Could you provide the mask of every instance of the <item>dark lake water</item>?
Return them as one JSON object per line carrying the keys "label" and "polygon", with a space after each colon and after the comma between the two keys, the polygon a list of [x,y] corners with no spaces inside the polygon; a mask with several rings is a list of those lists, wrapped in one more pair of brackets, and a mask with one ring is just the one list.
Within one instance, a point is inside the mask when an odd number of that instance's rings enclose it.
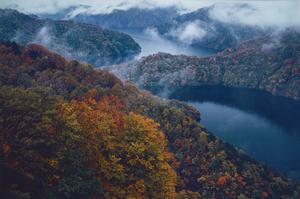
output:
{"label": "dark lake water", "polygon": [[191,87],[178,89],[170,94],[168,98],[175,99],[187,102],[197,108],[201,113],[201,123],[205,125],[208,130],[218,137],[244,151],[252,157],[265,164],[296,180],[300,180],[300,103],[295,101],[280,97],[275,97],[267,93],[253,90],[205,86],[203,87]]}
{"label": "dark lake water", "polygon": [[[201,112],[201,123],[211,132],[216,136],[242,150],[258,161],[270,167],[275,169],[293,179],[300,181],[300,102],[280,97],[276,97],[264,92],[247,89],[229,88],[209,86],[204,86],[200,87],[193,87],[181,88],[176,90],[170,94],[167,92],[159,92],[155,89],[151,89],[155,94],[172,99],[177,99],[189,103]],[[142,48],[142,51],[138,58],[160,52],[164,52],[176,55],[181,54],[195,56],[208,56],[214,54],[215,52],[203,49],[197,49],[186,46],[186,47],[165,39],[157,34],[155,31],[136,32],[124,30],[131,35]]]}

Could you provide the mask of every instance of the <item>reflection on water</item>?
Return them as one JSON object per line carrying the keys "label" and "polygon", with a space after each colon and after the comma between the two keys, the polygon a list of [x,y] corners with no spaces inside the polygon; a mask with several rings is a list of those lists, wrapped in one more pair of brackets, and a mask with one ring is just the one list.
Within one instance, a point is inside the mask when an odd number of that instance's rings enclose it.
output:
{"label": "reflection on water", "polygon": [[[188,102],[200,111],[202,116],[202,122],[208,130],[225,141],[243,150],[248,154],[257,160],[267,165],[276,169],[294,179],[300,180],[300,103],[295,101],[280,97],[275,97],[267,93],[255,90],[206,86],[200,87],[191,87],[176,89],[168,98],[176,99]],[[161,37],[154,31],[149,30],[142,33],[124,31],[132,36],[135,40],[142,48],[142,52],[139,57],[145,56],[160,52],[164,52],[177,55],[181,54],[197,56],[208,56],[214,54],[212,51],[197,49],[190,47],[184,47]],[[155,89],[149,89],[158,94],[162,94],[166,93]]]}
{"label": "reflection on water", "polygon": [[232,144],[241,149],[251,156],[269,166],[277,169],[283,173],[295,179],[300,179],[300,121],[300,103],[295,101],[280,97],[275,97],[264,92],[257,91],[246,89],[238,89],[218,87],[196,87],[182,88],[175,91],[170,95],[170,98],[177,99],[188,102],[201,112],[202,123],[207,127],[207,129],[225,141]]}
{"label": "reflection on water", "polygon": [[126,30],[122,30],[122,32],[126,32],[128,34],[141,46],[142,50],[141,55],[140,53],[139,58],[141,57],[150,55],[155,54],[159,52],[170,53],[168,54],[179,55],[200,56],[206,56],[211,55],[216,53],[212,51],[205,49],[200,49],[194,48],[190,46],[184,46],[172,41],[166,39],[160,36],[156,31],[150,29],[140,33],[142,32],[137,32]]}

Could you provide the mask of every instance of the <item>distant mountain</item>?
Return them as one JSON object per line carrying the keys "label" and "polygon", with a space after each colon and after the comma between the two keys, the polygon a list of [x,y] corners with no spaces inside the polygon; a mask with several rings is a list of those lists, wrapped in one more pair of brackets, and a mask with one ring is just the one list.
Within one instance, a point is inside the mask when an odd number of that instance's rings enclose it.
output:
{"label": "distant mountain", "polygon": [[90,8],[90,6],[84,5],[81,5],[77,6],[72,6],[65,9],[63,9],[55,13],[42,13],[38,14],[38,18],[39,17],[43,19],[61,20],[65,20],[69,19],[73,17],[73,13],[75,16],[78,10],[79,11],[85,10]]}
{"label": "distant mountain", "polygon": [[[43,14],[38,16],[43,18],[62,19],[71,19],[80,22],[97,25],[103,27],[116,30],[131,30],[142,31],[148,28],[156,27],[162,24],[170,22],[176,16],[178,16],[177,10],[175,7],[161,8],[148,9],[132,8],[127,10],[123,10],[115,9],[110,13],[100,14],[88,14],[88,7],[80,6],[78,7],[71,7],[67,9],[61,11],[55,14]],[[81,8],[82,10],[87,9],[80,13]]]}
{"label": "distant mountain", "polygon": [[108,30],[92,25],[78,23],[71,21],[64,21],[42,20],[34,16],[29,16],[10,9],[0,10],[0,40],[9,41],[15,41],[23,44],[34,43],[41,44],[48,47],[50,49],[63,55],[68,58],[87,62],[99,66],[118,63],[131,59],[139,53],[140,53],[141,49],[137,43],[129,36],[123,33]]}
{"label": "distant mountain", "polygon": [[[245,25],[242,23],[236,23],[224,22],[220,21],[212,16],[212,12],[216,5],[211,6],[202,8],[190,13],[184,14],[174,18],[172,22],[167,24],[163,24],[157,27],[158,31],[163,35],[167,37],[182,43],[196,47],[204,48],[213,49],[217,51],[221,51],[227,48],[230,48],[235,46],[242,42],[262,36],[269,32],[270,30],[261,28],[257,26]],[[246,4],[240,4],[239,6],[241,9],[249,6]]]}
{"label": "distant mountain", "polygon": [[252,88],[267,91],[275,95],[289,97],[300,101],[300,33],[292,29],[289,29],[277,35],[268,36],[246,42],[235,48],[230,48],[214,56],[203,58],[183,56],[174,56],[169,54],[161,53],[151,56],[146,57],[130,65],[124,66],[122,70],[117,70],[123,78],[132,80],[145,87],[152,86],[169,86],[170,88],[178,86],[219,85],[230,87]]}
{"label": "distant mountain", "polygon": [[[217,19],[212,15],[218,3],[209,7],[204,7],[192,12],[181,14],[179,9],[175,7],[149,9],[133,8],[126,10],[114,10],[110,13],[102,14],[89,14],[89,7],[85,6],[71,7],[55,14],[47,15],[40,15],[40,17],[56,19],[71,19],[80,22],[97,25],[111,29],[125,31],[143,31],[148,28],[151,28],[158,31],[160,35],[172,40],[176,41],[184,45],[199,48],[205,48],[217,51],[221,51],[235,46],[242,42],[262,36],[270,32],[270,28],[263,28],[256,26],[248,25],[241,23],[224,22]],[[247,4],[237,4],[234,9],[244,9],[250,12],[255,12],[254,8]]]}
{"label": "distant mountain", "polygon": [[120,30],[124,29],[137,30],[141,31],[145,29],[158,26],[163,23],[166,23],[172,20],[174,16],[177,16],[177,9],[172,7],[170,8],[143,9],[133,8],[126,10],[115,10],[111,13],[107,14],[102,14],[92,15],[80,14],[74,17],[73,19],[80,22],[90,23],[105,27],[107,28]]}

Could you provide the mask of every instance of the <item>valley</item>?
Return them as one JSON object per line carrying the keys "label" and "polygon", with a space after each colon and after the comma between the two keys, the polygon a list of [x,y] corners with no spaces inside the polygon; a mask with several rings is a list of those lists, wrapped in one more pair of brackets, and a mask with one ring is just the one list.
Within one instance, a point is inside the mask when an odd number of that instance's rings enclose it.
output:
{"label": "valley", "polygon": [[69,59],[74,59],[94,65],[98,67],[105,65],[120,63],[131,59],[140,53],[140,46],[128,35],[118,32],[87,24],[77,23],[72,21],[50,20],[46,20],[40,19],[36,16],[28,15],[24,14],[12,9],[0,9],[0,40],[5,41],[13,41],[24,45],[34,43],[43,45],[53,51],[61,54]]}
{"label": "valley", "polygon": [[[201,87],[187,87],[176,90],[168,94],[168,99],[176,99],[187,102],[201,112],[201,123],[205,125],[207,129],[223,140],[234,145],[256,159],[265,164],[296,180],[300,180],[300,165],[298,164],[300,145],[300,126],[298,120],[300,116],[300,103],[292,100],[280,97],[276,97],[264,92],[248,89],[229,88],[212,86],[203,86]],[[159,91],[157,94],[160,95]]]}
{"label": "valley", "polygon": [[277,35],[272,35],[248,41],[234,48],[229,48],[222,52],[215,55],[201,58],[201,57],[181,55],[173,55],[166,53],[157,53],[128,64],[121,67],[119,76],[135,82],[143,87],[147,87],[160,86],[172,89],[172,87],[206,85],[220,85],[228,87],[247,88],[252,88],[266,91],[278,96],[282,96],[298,100],[300,99],[299,75],[300,71],[299,65],[300,59],[300,34],[295,29],[288,29]]}
{"label": "valley", "polygon": [[295,2],[223,2],[209,3],[177,0],[162,2],[154,0],[138,1],[96,1],[60,2],[56,0],[46,0],[42,5],[39,1],[32,5],[17,1],[0,3],[0,194],[3,199],[59,198],[98,199],[122,198],[187,199],[295,199],[300,197],[300,86],[300,24],[291,18],[300,18]]}
{"label": "valley", "polygon": [[135,59],[137,59],[155,54],[162,52],[169,53],[175,55],[183,55],[196,56],[203,57],[215,54],[216,52],[213,50],[202,48],[197,48],[187,45],[181,44],[175,41],[169,40],[168,39],[161,36],[154,30],[149,29],[142,32],[129,30],[122,30],[120,31],[124,32],[132,37],[141,47],[141,52],[137,58]]}

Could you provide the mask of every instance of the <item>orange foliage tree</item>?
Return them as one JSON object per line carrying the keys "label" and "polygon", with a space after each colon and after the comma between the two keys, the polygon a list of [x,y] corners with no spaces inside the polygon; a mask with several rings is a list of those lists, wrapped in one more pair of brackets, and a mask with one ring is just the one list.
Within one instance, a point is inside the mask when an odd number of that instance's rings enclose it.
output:
{"label": "orange foliage tree", "polygon": [[159,125],[150,119],[134,113],[125,114],[122,110],[122,103],[117,97],[113,96],[105,97],[98,102],[88,95],[83,101],[73,101],[69,103],[64,103],[60,104],[59,113],[74,131],[80,132],[79,136],[84,138],[81,147],[89,158],[97,161],[92,161],[93,167],[99,170],[99,178],[101,182],[101,187],[104,193],[104,198],[175,198],[176,174],[170,164],[175,161],[173,155],[166,150],[167,145],[165,136],[159,129]]}

